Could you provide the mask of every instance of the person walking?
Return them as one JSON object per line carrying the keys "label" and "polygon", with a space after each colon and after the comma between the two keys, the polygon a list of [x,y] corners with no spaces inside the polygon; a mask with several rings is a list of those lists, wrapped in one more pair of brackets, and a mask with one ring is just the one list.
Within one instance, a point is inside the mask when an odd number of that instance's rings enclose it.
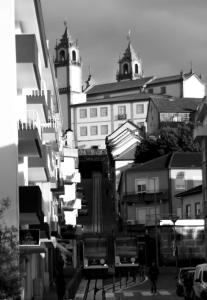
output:
{"label": "person walking", "polygon": [[150,280],[151,286],[151,290],[152,294],[156,294],[157,292],[157,279],[158,281],[159,270],[156,264],[154,263],[156,262],[153,262],[149,269],[148,275]]}

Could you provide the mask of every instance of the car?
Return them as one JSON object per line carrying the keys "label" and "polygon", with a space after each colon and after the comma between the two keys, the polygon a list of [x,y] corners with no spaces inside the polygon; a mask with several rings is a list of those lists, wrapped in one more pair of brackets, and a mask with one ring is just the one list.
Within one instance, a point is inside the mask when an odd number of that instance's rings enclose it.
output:
{"label": "car", "polygon": [[177,280],[176,288],[176,292],[177,296],[181,296],[180,297],[184,296],[184,278],[188,271],[195,271],[195,267],[183,267],[179,269]]}
{"label": "car", "polygon": [[196,266],[193,281],[193,285],[194,299],[205,300],[207,299],[207,263],[203,263]]}

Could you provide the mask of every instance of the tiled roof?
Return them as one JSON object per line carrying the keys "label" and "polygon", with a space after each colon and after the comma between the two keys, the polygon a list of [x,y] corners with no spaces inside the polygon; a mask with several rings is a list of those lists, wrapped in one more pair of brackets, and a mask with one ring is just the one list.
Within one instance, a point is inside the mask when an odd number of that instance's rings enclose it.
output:
{"label": "tiled roof", "polygon": [[126,161],[130,160],[133,160],[134,162],[136,149],[137,147],[137,143],[134,144],[125,151],[118,156],[119,157],[114,160],[120,160],[118,161],[123,160],[121,161],[128,160]]}
{"label": "tiled roof", "polygon": [[138,93],[138,92],[134,94],[130,94],[121,96],[112,97],[108,97],[101,99],[95,99],[91,100],[87,99],[87,102],[80,103],[78,104],[74,104],[70,106],[72,107],[79,106],[77,107],[90,105],[97,104],[106,104],[120,102],[138,101],[145,101],[150,100],[151,94],[143,93]]}
{"label": "tiled roof", "polygon": [[148,86],[152,85],[157,84],[165,83],[173,81],[173,82],[176,81],[180,81],[180,83],[183,79],[182,75],[180,74],[178,75],[174,75],[163,77],[156,78],[149,83]]}
{"label": "tiled roof", "polygon": [[190,112],[195,111],[202,101],[204,99],[200,98],[171,98],[163,96],[164,97],[152,97],[153,101],[157,107],[160,113],[163,112]]}
{"label": "tiled roof", "polygon": [[139,79],[133,80],[129,80],[117,82],[108,83],[104,84],[99,84],[94,86],[90,89],[87,91],[87,95],[90,96],[97,94],[100,94],[113,92],[117,92],[122,90],[139,88],[140,87],[144,86],[147,82],[153,78],[153,76],[149,76],[151,77],[144,77]]}
{"label": "tiled roof", "polygon": [[178,197],[183,197],[195,194],[202,193],[202,185],[199,185],[195,187],[183,192],[179,193],[174,196]]}
{"label": "tiled roof", "polygon": [[200,152],[174,152],[172,155],[169,165],[170,168],[201,168],[202,166],[202,157]]}
{"label": "tiled roof", "polygon": [[167,154],[149,161],[144,163],[139,164],[135,164],[134,166],[127,170],[127,172],[139,172],[144,171],[159,170],[163,170],[168,168],[168,164],[171,156],[171,154]]}

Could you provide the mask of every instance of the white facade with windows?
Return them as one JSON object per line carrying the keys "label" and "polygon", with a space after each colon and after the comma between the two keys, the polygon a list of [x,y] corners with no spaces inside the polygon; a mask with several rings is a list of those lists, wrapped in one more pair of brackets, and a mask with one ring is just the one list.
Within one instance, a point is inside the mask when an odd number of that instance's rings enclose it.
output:
{"label": "white facade with windows", "polygon": [[144,100],[130,101],[130,97],[128,102],[114,103],[113,102],[104,104],[94,101],[94,105],[92,101],[82,104],[72,106],[72,128],[74,132],[78,147],[86,148],[90,148],[95,146],[101,149],[105,149],[105,140],[106,136],[110,134],[122,125],[128,120],[130,120],[139,127],[146,126],[146,122],[149,100],[150,99]]}

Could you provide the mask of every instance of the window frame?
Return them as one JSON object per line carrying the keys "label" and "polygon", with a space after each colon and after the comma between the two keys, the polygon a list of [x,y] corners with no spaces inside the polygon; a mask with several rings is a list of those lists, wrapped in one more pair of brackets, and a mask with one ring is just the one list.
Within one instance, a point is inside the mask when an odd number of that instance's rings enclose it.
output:
{"label": "window frame", "polygon": [[[106,106],[102,107],[100,107],[100,116],[103,117],[107,117],[108,115],[108,107]],[[105,111],[107,113],[102,113]]]}
{"label": "window frame", "polygon": [[[87,126],[80,126],[80,136],[87,136],[87,132],[88,132]],[[82,134],[83,127],[86,131],[86,134]]]}
{"label": "window frame", "polygon": [[[144,104],[142,103],[137,103],[136,106],[136,114],[138,115],[139,114],[143,114],[144,112]],[[140,109],[139,111],[138,107],[142,107],[141,111]]]}
{"label": "window frame", "polygon": [[[98,135],[98,126],[94,125],[93,125],[91,126],[90,127],[90,135],[93,136]],[[96,128],[96,132],[94,134],[93,129]]]}
{"label": "window frame", "polygon": [[[108,133],[108,124],[102,124],[101,127],[101,135],[107,135]],[[107,128],[107,132],[103,132],[103,128]]]}
{"label": "window frame", "polygon": [[[94,118],[97,117],[98,113],[97,112],[97,107],[91,107],[90,110],[90,118]],[[92,111],[96,111],[95,115],[92,114]]]}
{"label": "window frame", "polygon": [[[80,108],[79,113],[79,115],[80,119],[84,119],[87,118],[87,108]],[[86,112],[83,114],[81,113]]]}

